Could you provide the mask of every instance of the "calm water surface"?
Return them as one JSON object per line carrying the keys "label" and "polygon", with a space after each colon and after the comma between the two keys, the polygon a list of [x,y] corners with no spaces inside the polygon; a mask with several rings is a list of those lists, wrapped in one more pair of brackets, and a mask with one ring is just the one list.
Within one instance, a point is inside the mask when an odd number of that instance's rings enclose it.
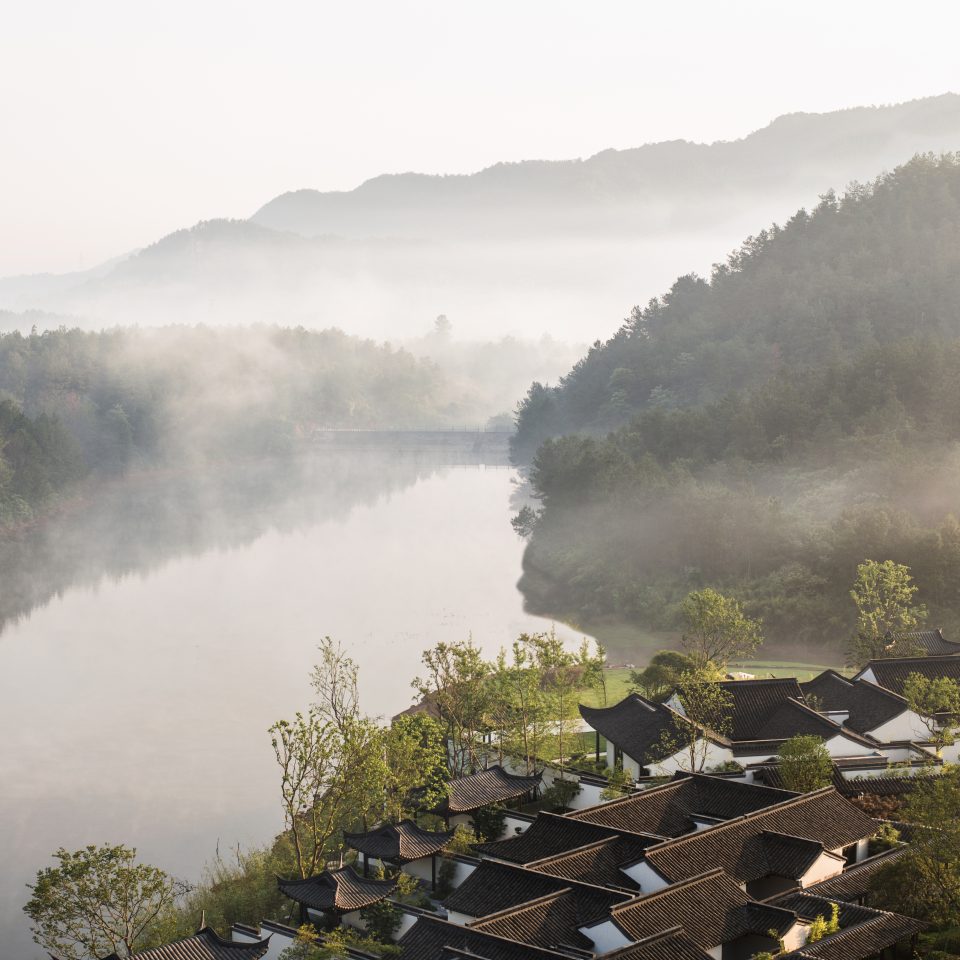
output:
{"label": "calm water surface", "polygon": [[[216,847],[265,842],[281,828],[275,767],[266,728],[309,703],[308,675],[319,637],[339,638],[359,664],[366,711],[388,716],[409,705],[421,650],[438,642],[472,637],[490,654],[525,630],[549,629],[549,622],[524,614],[518,590],[522,544],[509,526],[516,475],[507,468],[445,466],[422,459],[349,454],[285,468],[263,467],[211,477],[126,483],[46,532],[42,542],[15,559],[20,580],[30,583],[30,600],[12,572],[3,606],[10,618],[0,638],[3,672],[0,682],[0,943],[16,957],[40,957],[21,914],[27,883],[53,850],[109,841],[135,845],[144,859],[186,879],[196,879]],[[50,586],[37,591],[35,583],[49,572]]]}

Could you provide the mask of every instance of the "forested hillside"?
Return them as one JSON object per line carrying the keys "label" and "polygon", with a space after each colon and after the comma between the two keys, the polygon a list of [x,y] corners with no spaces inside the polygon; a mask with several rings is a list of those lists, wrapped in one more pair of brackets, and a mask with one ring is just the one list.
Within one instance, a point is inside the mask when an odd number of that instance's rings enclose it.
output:
{"label": "forested hillside", "polygon": [[707,584],[735,594],[765,620],[765,632],[772,641],[843,647],[853,622],[848,593],[859,560],[891,558],[912,567],[933,625],[960,628],[960,526],[954,516],[960,496],[960,162],[918,158],[868,188],[858,189],[753,240],[708,282],[686,277],[664,298],[637,313],[612,342],[594,348],[557,390],[533,388],[520,418],[527,451],[546,433],[579,430],[594,431],[545,441],[535,456],[530,478],[544,509],[517,525],[531,536],[522,586],[533,608],[590,622],[612,617],[652,628],[674,628],[678,602],[688,590]]}
{"label": "forested hillside", "polygon": [[404,351],[347,336],[341,332],[265,327],[252,329],[169,327],[157,329],[118,329],[95,333],[68,328],[25,336],[17,332],[0,335],[0,526],[28,518],[83,475],[116,476],[133,467],[175,469],[201,461],[218,462],[287,454],[309,439],[315,427],[418,427],[456,423],[478,412],[435,364]]}
{"label": "forested hillside", "polygon": [[723,264],[717,265],[709,281],[694,275],[679,278],[667,294],[634,311],[612,340],[596,345],[554,389],[535,384],[520,408],[516,453],[529,457],[544,437],[577,431],[601,432],[626,422],[633,414],[650,407],[672,408],[716,401],[734,390],[763,383],[780,370],[813,367],[909,336],[951,338],[960,335],[960,159],[919,157],[866,186],[854,186],[840,198],[829,192],[811,213],[801,210],[784,227],[774,226],[749,239]]}

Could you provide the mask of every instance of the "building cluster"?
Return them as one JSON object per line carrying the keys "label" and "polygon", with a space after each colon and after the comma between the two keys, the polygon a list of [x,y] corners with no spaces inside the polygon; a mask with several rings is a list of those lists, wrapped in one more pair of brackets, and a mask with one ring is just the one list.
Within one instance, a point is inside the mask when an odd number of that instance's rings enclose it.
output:
{"label": "building cluster", "polygon": [[[690,730],[710,773],[683,770],[687,752],[672,748],[664,730],[688,723],[678,700],[656,703],[634,694],[609,708],[580,708],[584,720],[605,740],[607,763],[621,765],[637,782],[627,795],[558,812],[523,813],[523,803],[536,798],[550,771],[530,777],[498,766],[452,781],[443,806],[431,812],[444,818],[444,829],[428,829],[410,820],[344,836],[353,862],[304,880],[279,880],[281,890],[297,905],[300,920],[324,930],[336,924],[365,929],[364,910],[395,895],[397,870],[414,876],[431,901],[428,909],[394,903],[401,919],[397,936],[403,960],[745,960],[768,955],[796,960],[868,960],[911,956],[924,925],[918,920],[869,906],[869,891],[878,871],[904,854],[907,845],[877,840],[883,824],[850,799],[865,793],[900,793],[942,761],[932,746],[930,720],[911,710],[902,692],[911,673],[960,680],[960,646],[925,633],[929,656],[871,661],[851,679],[829,670],[810,681],[750,679],[722,682],[731,708],[726,735],[699,728]],[[295,934],[294,928],[264,921],[257,928],[236,924],[229,942],[208,931],[143,955],[144,960],[276,960]],[[824,742],[834,762],[834,784],[802,795],[783,789],[776,764],[779,747],[796,734],[814,734]],[[468,857],[446,853],[456,825],[493,804],[510,808],[501,837],[476,844]]]}

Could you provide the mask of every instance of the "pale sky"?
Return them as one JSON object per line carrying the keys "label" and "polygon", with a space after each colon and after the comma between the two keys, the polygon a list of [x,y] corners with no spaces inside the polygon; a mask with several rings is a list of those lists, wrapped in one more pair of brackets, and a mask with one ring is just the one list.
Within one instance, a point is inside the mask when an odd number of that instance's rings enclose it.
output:
{"label": "pale sky", "polygon": [[88,267],[204,218],[248,216],[277,193],[304,187],[346,190],[381,172],[469,172],[501,160],[588,156],[600,150],[677,137],[701,141],[739,138],[783,113],[895,102],[960,89],[960,5],[951,0],[921,2],[722,0],[653,3],[549,0],[406,2],[402,0],[271,0],[10,0],[0,15],[0,275]]}

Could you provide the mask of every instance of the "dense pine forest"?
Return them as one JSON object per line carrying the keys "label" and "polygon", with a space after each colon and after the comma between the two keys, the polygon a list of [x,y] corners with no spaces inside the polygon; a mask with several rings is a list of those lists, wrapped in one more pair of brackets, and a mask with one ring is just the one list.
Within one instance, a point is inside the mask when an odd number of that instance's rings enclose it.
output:
{"label": "dense pine forest", "polygon": [[867,187],[853,186],[842,198],[828,193],[817,208],[752,238],[707,280],[680,278],[667,295],[634,313],[612,340],[598,345],[553,389],[535,384],[520,408],[515,456],[532,458],[531,479],[543,510],[523,512],[516,526],[530,536],[523,587],[534,608],[593,622],[611,615],[650,628],[673,629],[679,599],[690,589],[708,583],[739,595],[763,619],[769,640],[835,646],[849,633],[847,592],[857,563],[865,557],[890,558],[912,566],[933,625],[957,627],[960,526],[953,516],[960,486],[960,159],[919,157]]}

